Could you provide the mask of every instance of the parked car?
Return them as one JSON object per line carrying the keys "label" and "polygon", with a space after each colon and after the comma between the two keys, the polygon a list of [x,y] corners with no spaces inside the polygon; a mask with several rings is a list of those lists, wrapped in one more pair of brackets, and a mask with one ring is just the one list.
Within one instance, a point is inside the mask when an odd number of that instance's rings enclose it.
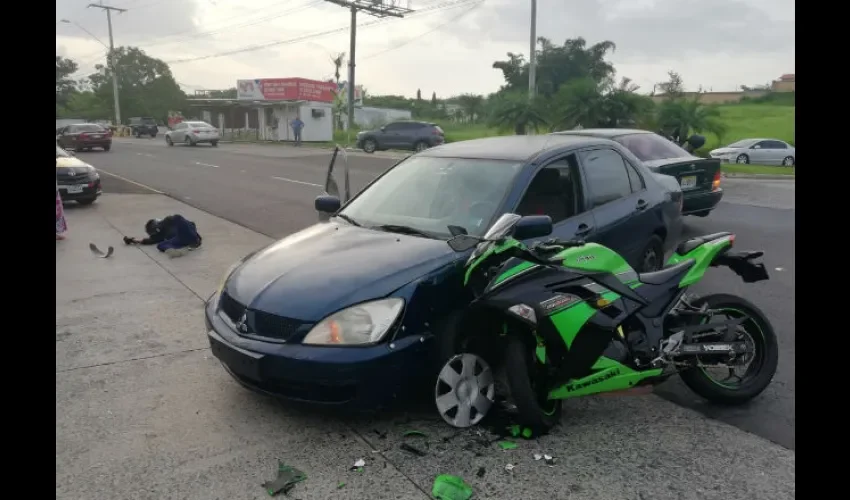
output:
{"label": "parked car", "polygon": [[[716,159],[707,159],[697,157],[670,140],[655,133],[643,130],[627,129],[585,129],[557,132],[553,134],[558,135],[590,136],[610,139],[624,146],[652,171],[676,177],[684,194],[683,215],[707,216],[717,205],[722,198],[720,162]],[[693,135],[691,149],[696,150],[704,144],[704,138]]]}
{"label": "parked car", "polygon": [[770,165],[795,166],[795,147],[783,141],[775,139],[744,139],[724,147],[712,150],[709,155],[714,158],[726,163]]}
{"label": "parked car", "polygon": [[376,130],[362,131],[357,134],[357,142],[356,147],[362,149],[369,154],[377,151],[391,149],[405,149],[419,152],[428,148],[440,145],[445,142],[445,135],[442,129],[434,123],[414,121],[398,121],[386,125]]}
{"label": "parked car", "polygon": [[66,126],[60,129],[57,135],[57,141],[60,147],[64,149],[72,149],[78,151],[90,151],[94,148],[101,148],[105,151],[110,151],[112,143],[112,131],[98,124],[90,123],[84,123],[82,124],[75,124]]}
{"label": "parked car", "polygon": [[62,201],[76,201],[81,204],[86,205],[93,204],[101,194],[101,183],[99,174],[95,168],[75,157],[56,144],[56,178]]}
{"label": "parked car", "polygon": [[[681,192],[674,178],[650,172],[627,150],[613,141],[591,137],[507,136],[452,143],[412,155],[393,166],[343,205],[339,197],[327,195],[316,198],[316,210],[331,217],[237,261],[205,306],[205,318],[211,350],[235,380],[250,389],[290,399],[318,403],[369,407],[385,403],[395,394],[406,394],[453,346],[442,345],[459,314],[472,298],[463,288],[463,264],[470,253],[454,253],[445,242],[455,233],[482,235],[503,213],[548,214],[554,223],[553,235],[562,239],[582,238],[609,246],[624,255],[637,270],[652,271],[662,266],[662,256],[678,242],[681,229]],[[327,193],[340,184],[328,173]]]}
{"label": "parked car", "polygon": [[138,138],[144,135],[148,135],[153,138],[156,137],[159,131],[156,120],[150,117],[133,117],[129,119],[128,124],[131,130],[132,135]]}
{"label": "parked car", "polygon": [[220,139],[220,135],[218,129],[205,122],[199,121],[188,121],[175,124],[173,128],[165,134],[166,143],[171,147],[176,143],[183,143],[189,146],[195,146],[201,143],[208,143],[215,147],[217,146]]}

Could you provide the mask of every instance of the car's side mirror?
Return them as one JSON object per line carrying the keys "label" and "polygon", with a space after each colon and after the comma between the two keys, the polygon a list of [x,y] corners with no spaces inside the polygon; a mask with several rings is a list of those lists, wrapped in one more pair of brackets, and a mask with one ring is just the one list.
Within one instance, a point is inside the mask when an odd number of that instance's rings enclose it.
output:
{"label": "car's side mirror", "polygon": [[537,215],[533,216],[526,216],[521,218],[514,227],[513,237],[519,240],[523,240],[542,237],[550,235],[553,230],[552,219],[547,215]]}
{"label": "car's side mirror", "polygon": [[335,196],[329,195],[321,195],[316,198],[314,203],[316,211],[329,214],[337,212],[341,206],[341,202],[339,198]]}
{"label": "car's side mirror", "polygon": [[706,138],[701,135],[695,134],[690,136],[687,141],[688,145],[693,149],[691,150],[696,150],[700,148],[705,144]]}
{"label": "car's side mirror", "polygon": [[383,132],[387,131],[386,130],[386,127],[382,126],[379,130]]}

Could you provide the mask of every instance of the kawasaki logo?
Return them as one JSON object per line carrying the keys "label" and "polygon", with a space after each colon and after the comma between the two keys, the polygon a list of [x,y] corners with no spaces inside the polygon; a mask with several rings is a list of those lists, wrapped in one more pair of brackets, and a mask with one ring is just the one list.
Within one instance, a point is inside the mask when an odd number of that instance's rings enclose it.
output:
{"label": "kawasaki logo", "polygon": [[608,380],[616,376],[620,375],[621,372],[619,368],[602,375],[598,376],[586,381],[580,383],[568,384],[565,388],[567,392],[573,392]]}

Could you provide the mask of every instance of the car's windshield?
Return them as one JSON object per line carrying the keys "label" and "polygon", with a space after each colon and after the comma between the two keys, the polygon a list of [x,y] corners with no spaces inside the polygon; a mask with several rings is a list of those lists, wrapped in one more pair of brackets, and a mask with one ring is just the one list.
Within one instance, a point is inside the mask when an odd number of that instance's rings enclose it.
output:
{"label": "car's windshield", "polygon": [[63,149],[57,145],[56,148],[56,158],[65,157],[70,157],[71,155],[69,154]]}
{"label": "car's windshield", "polygon": [[417,156],[402,162],[388,172],[348,204],[341,213],[365,226],[402,225],[442,237],[451,237],[447,225],[464,227],[470,235],[482,236],[493,219],[522,164],[514,161],[448,158]]}
{"label": "car's windshield", "polygon": [[666,159],[688,157],[692,155],[687,151],[669,140],[653,133],[641,133],[624,135],[612,138],[617,142],[623,145],[642,161],[649,161]]}
{"label": "car's windshield", "polygon": [[745,148],[750,146],[756,142],[756,140],[751,139],[748,139],[739,141],[733,143],[726,147],[733,148]]}

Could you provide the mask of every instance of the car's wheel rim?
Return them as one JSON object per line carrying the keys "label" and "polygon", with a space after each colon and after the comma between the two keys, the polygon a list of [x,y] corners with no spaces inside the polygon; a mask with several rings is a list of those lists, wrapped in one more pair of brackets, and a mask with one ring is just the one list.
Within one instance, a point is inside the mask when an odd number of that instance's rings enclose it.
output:
{"label": "car's wheel rim", "polygon": [[374,143],[371,141],[367,141],[364,146],[364,150],[369,151],[374,151],[375,147]]}
{"label": "car's wheel rim", "polygon": [[745,164],[747,163],[747,159],[746,157],[742,155],[737,158],[737,163],[741,164]]}
{"label": "car's wheel rim", "polygon": [[455,356],[448,360],[438,374],[435,390],[435,400],[438,411],[442,417],[448,424],[458,428],[465,428],[475,425],[484,418],[492,406],[495,395],[495,380],[491,369],[484,359],[474,354],[464,353]]}
{"label": "car's wheel rim", "polygon": [[423,144],[421,143],[417,145],[416,150],[418,152],[420,152],[426,149],[426,146]]}
{"label": "car's wheel rim", "polygon": [[784,165],[787,166],[791,166],[793,163],[793,159],[789,158],[786,158],[783,162]]}
{"label": "car's wheel rim", "polygon": [[645,252],[643,262],[643,272],[651,272],[657,270],[659,261],[657,252],[655,248],[650,248]]}

